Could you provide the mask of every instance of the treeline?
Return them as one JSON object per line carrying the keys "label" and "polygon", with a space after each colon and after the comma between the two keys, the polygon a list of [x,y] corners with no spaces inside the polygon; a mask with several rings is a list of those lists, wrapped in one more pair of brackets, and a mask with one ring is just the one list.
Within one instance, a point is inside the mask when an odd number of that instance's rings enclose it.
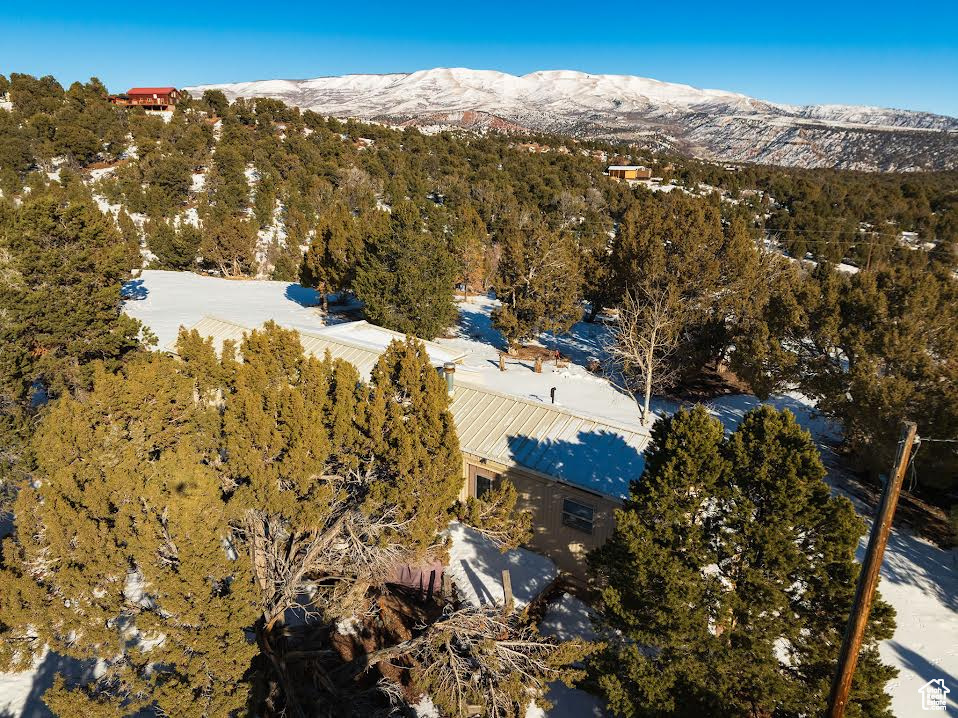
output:
{"label": "treeline", "polygon": [[[903,249],[852,278],[759,252],[753,212],[716,195],[654,194],[610,181],[568,140],[569,154],[516,152],[506,137],[428,136],[301,114],[274,101],[228,103],[216,92],[183,104],[169,121],[110,106],[98,82],[63,90],[49,81],[13,75],[3,147],[23,141],[31,157],[5,186],[0,215],[0,511],[15,518],[0,552],[0,668],[27,669],[48,647],[79,660],[106,657],[101,671],[72,686],[59,679],[43,698],[57,715],[135,715],[146,709],[172,715],[386,715],[424,693],[447,715],[521,716],[554,680],[583,678],[583,660],[612,709],[624,714],[673,714],[677,704],[715,715],[803,715],[823,704],[856,573],[854,553],[862,527],[848,500],[831,497],[813,440],[786,414],[763,408],[751,413],[730,437],[702,408],[657,423],[645,473],[617,518],[617,535],[589,561],[604,589],[599,611],[605,646],[561,643],[536,635],[530,615],[412,600],[390,585],[391,569],[443,553],[440,531],[451,518],[469,519],[510,547],[524,540],[529,519],[514,514],[515,490],[506,482],[480,504],[457,505],[462,463],[445,391],[419,343],[393,344],[364,382],[348,364],[305,356],[294,334],[270,325],[218,353],[197,334],[181,333],[178,361],[147,350],[152,337],[122,312],[120,290],[145,242],[160,266],[205,267],[227,275],[256,272],[263,232],[279,218],[287,236],[264,247],[275,276],[298,277],[326,292],[354,291],[376,321],[432,337],[452,321],[454,291],[494,289],[503,302],[494,319],[510,344],[569,327],[584,312],[667,295],[683,306],[668,367],[677,383],[712,365],[727,364],[762,393],[795,382],[846,423],[850,445],[864,460],[892,447],[884,438],[904,412],[941,433],[955,430],[955,285],[946,262]],[[893,630],[892,612],[877,602],[852,699],[859,714],[883,718],[890,713],[876,644]],[[76,101],[100,137],[122,136],[85,159],[68,153],[58,114]],[[86,173],[100,162],[113,166],[112,175],[93,183]],[[122,205],[116,215],[99,211],[97,198]],[[950,461],[932,447],[919,461]],[[65,156],[52,180],[45,162]]]}
{"label": "treeline", "polygon": [[[665,391],[712,369],[730,369],[761,395],[786,387],[799,387],[845,425],[847,447],[864,470],[885,472],[901,418],[917,419],[926,435],[950,438],[958,434],[955,370],[955,203],[958,175],[951,173],[894,175],[744,166],[734,169],[677,157],[647,156],[630,147],[544,136],[535,138],[552,152],[523,152],[509,136],[444,133],[433,136],[302,112],[270,98],[229,103],[219,91],[184,100],[168,120],[110,105],[98,80],[62,89],[54,80],[13,74],[7,84],[14,109],[0,113],[0,161],[5,199],[42,194],[48,184],[78,200],[111,202],[130,266],[139,247],[155,268],[203,269],[227,276],[261,274],[314,286],[324,295],[347,292],[361,298],[369,320],[427,338],[442,334],[455,318],[455,294],[494,290],[502,302],[493,319],[510,347],[535,338],[543,331],[563,332],[581,318],[584,302],[592,318],[632,297],[669,296],[685,307],[657,387]],[[609,162],[642,161],[678,188],[666,194],[609,180],[590,151],[605,152]],[[956,459],[948,444],[926,445],[916,461],[924,486],[954,486]],[[793,259],[809,253],[822,262],[817,268],[788,262],[757,247],[767,230]],[[901,230],[916,231],[934,250],[906,248],[898,241]],[[831,271],[828,261],[853,261],[863,269],[852,277]],[[94,153],[78,137],[100,137]],[[48,179],[56,157],[59,183]]]}

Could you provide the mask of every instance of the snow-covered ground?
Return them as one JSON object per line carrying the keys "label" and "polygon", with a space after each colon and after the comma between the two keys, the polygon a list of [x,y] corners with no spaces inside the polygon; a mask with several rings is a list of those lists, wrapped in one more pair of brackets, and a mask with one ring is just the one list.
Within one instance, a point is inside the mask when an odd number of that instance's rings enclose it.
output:
{"label": "snow-covered ground", "polygon": [[[589,641],[597,640],[598,636],[592,626],[592,611],[583,601],[569,594],[565,594],[551,605],[539,625],[542,635],[555,636],[560,640],[569,640],[577,637]],[[568,687],[560,682],[553,682],[546,697],[553,705],[552,709],[546,710],[534,705],[527,710],[525,718],[602,718],[607,715],[601,699],[582,690]]]}
{"label": "snow-covered ground", "polygon": [[551,361],[544,361],[541,374],[533,372],[534,360],[507,358],[505,373],[499,370],[499,353],[505,346],[505,339],[492,325],[491,312],[498,302],[486,297],[473,297],[469,301],[459,302],[460,320],[453,339],[436,339],[437,343],[467,353],[467,357],[457,372],[461,380],[513,395],[546,403],[550,403],[550,389],[556,387],[556,404],[574,411],[604,418],[628,425],[639,425],[639,410],[634,400],[603,378],[590,373],[586,368],[590,359],[600,359],[604,354],[603,346],[608,336],[608,328],[598,323],[579,322],[565,335],[558,337],[546,334],[541,337],[541,344],[550,349],[557,349],[571,361],[567,366],[559,368]]}
{"label": "snow-covered ground", "polygon": [[451,540],[448,572],[466,603],[476,606],[489,604],[504,605],[504,592],[502,582],[502,571],[509,570],[515,605],[520,610],[547,588],[557,575],[556,566],[549,558],[525,549],[519,548],[502,553],[491,541],[472,528],[457,522],[452,522],[448,532]]}

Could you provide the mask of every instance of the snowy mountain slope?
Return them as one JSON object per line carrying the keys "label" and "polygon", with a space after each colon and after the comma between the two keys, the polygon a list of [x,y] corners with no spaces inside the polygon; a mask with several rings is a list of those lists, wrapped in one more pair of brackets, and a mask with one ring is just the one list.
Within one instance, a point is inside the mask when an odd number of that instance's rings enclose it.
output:
{"label": "snowy mountain slope", "polygon": [[[647,144],[669,144],[698,156],[724,161],[747,161],[796,166],[883,170],[949,169],[958,167],[958,119],[930,113],[847,105],[795,106],[769,102],[728,91],[703,89],[633,76],[591,74],[566,70],[536,72],[519,77],[498,71],[440,68],[405,74],[351,75],[300,80],[272,80],[186,88],[195,95],[206,89],[221,89],[229,98],[269,96],[322,114],[428,125],[441,124],[561,132],[586,137],[620,138]],[[486,120],[476,124],[476,112]]]}

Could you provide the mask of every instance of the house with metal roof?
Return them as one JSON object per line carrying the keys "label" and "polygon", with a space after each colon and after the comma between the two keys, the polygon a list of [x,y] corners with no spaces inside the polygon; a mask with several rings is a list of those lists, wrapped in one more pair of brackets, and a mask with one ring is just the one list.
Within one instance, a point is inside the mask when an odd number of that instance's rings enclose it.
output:
{"label": "house with metal roof", "polygon": [[[529,547],[548,555],[563,570],[582,579],[585,575],[585,553],[606,541],[614,529],[614,511],[628,494],[630,483],[641,475],[644,465],[643,451],[650,437],[646,427],[622,424],[526,398],[503,393],[456,379],[455,367],[464,356],[434,342],[424,342],[432,364],[446,375],[451,395],[450,409],[455,422],[463,456],[463,485],[460,497],[480,496],[506,478],[519,490],[521,505],[532,513],[534,534]],[[367,378],[383,350],[393,340],[405,336],[362,321],[326,327],[299,335],[305,352],[317,356],[330,355],[350,362]],[[218,351],[226,340],[239,343],[251,327],[206,316],[191,328],[212,339]],[[175,344],[166,349],[175,354]]]}

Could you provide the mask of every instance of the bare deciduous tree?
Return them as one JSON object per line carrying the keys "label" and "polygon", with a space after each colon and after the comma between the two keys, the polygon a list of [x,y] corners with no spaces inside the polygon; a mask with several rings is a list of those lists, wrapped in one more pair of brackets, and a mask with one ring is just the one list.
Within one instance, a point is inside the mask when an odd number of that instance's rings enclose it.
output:
{"label": "bare deciduous tree", "polygon": [[679,345],[684,313],[684,306],[678,291],[673,287],[652,287],[644,285],[626,292],[619,308],[619,319],[608,347],[609,352],[619,365],[628,388],[632,393],[641,392],[643,398],[641,403],[642,421],[645,425],[650,422],[650,403],[653,390],[668,385],[675,375],[669,360]]}

